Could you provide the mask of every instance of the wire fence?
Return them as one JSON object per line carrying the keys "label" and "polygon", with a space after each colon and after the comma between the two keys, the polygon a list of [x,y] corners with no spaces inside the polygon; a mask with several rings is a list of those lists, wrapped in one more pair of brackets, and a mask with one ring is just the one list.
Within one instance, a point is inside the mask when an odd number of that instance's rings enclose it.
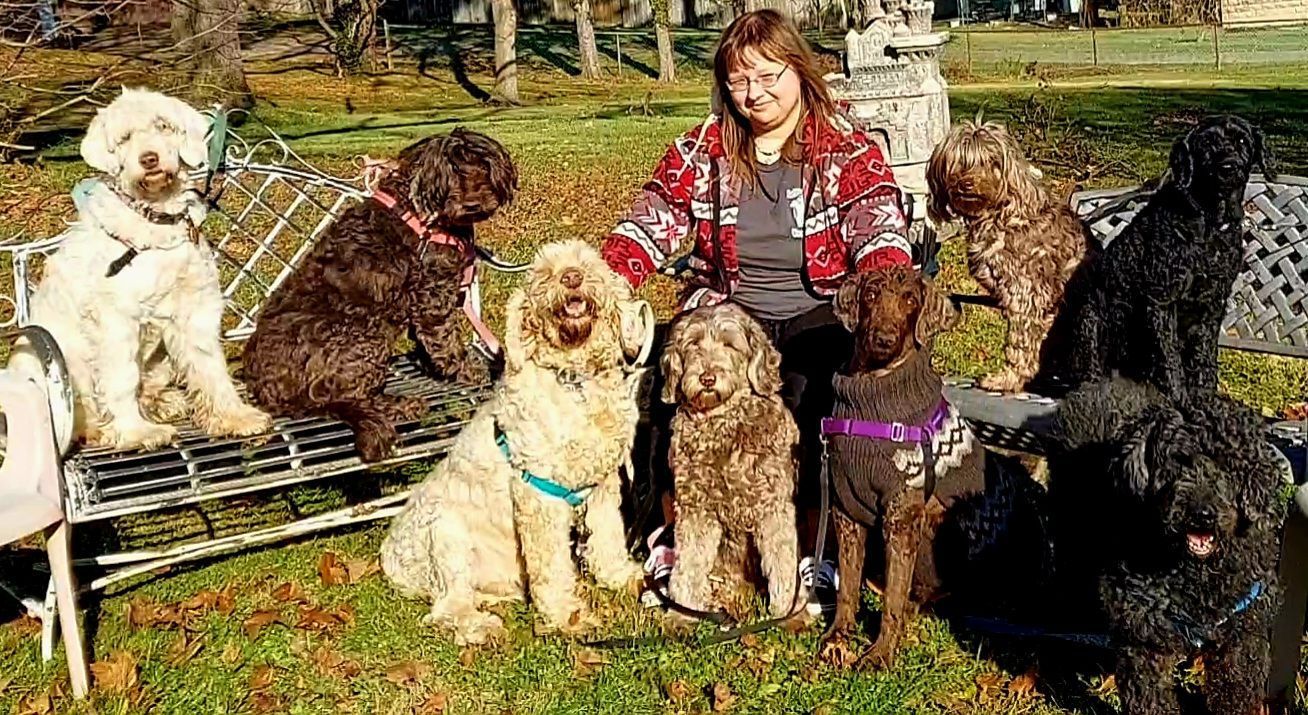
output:
{"label": "wire fence", "polygon": [[1216,69],[1246,65],[1308,65],[1308,24],[1270,26],[1228,23],[1223,25],[1189,25],[1154,28],[1024,29],[996,28],[952,28],[943,59],[947,68],[969,74],[1028,66],[1032,64],[1083,67],[1144,66],[1203,66]]}

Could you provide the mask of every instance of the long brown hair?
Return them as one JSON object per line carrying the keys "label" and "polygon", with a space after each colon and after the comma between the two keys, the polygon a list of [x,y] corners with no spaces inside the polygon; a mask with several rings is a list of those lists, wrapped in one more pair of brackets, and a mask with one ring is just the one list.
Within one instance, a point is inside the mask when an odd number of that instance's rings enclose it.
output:
{"label": "long brown hair", "polygon": [[805,151],[801,145],[804,129],[811,122],[824,127],[835,112],[835,106],[811,48],[789,19],[775,9],[763,9],[741,14],[725,29],[719,41],[714,60],[714,78],[716,89],[724,95],[721,133],[725,152],[729,159],[732,175],[752,186],[757,182],[758,170],[755,162],[753,132],[748,120],[740,112],[726,85],[729,73],[743,63],[747,51],[752,50],[763,57],[783,64],[799,78],[801,87],[801,115],[795,131],[783,147],[783,159],[792,163],[802,162]]}

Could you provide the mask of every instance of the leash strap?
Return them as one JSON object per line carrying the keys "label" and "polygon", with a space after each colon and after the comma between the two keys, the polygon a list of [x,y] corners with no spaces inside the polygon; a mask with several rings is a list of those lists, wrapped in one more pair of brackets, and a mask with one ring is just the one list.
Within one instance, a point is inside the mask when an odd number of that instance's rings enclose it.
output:
{"label": "leash strap", "polygon": [[480,316],[473,301],[473,295],[476,285],[476,260],[479,254],[474,245],[460,240],[443,231],[434,231],[420,220],[416,214],[400,207],[400,203],[394,196],[379,190],[373,190],[371,197],[402,220],[423,242],[423,250],[431,244],[453,247],[464,253],[468,261],[461,278],[462,301],[462,310],[478,337],[493,356],[501,353],[501,345],[493,332]]}
{"label": "leash strap", "polygon": [[[562,500],[575,509],[584,505],[586,499],[596,486],[592,484],[584,485],[575,489],[570,489],[555,482],[536,475],[525,469],[521,469],[519,475],[522,481],[544,494]],[[512,467],[512,456],[506,434],[496,422],[495,429],[495,440],[497,445],[507,461]]]}

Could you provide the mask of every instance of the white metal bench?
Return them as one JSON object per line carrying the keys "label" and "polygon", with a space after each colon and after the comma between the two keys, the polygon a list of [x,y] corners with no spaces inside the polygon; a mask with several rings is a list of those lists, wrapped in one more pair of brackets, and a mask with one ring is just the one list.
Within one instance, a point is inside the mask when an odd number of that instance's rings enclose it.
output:
{"label": "white metal bench", "polygon": [[[393,360],[386,392],[424,398],[431,409],[422,420],[397,426],[400,437],[395,457],[365,467],[355,451],[353,435],[343,423],[329,419],[276,419],[270,435],[252,439],[214,439],[188,424],[180,424],[176,446],[147,452],[72,448],[63,455],[63,506],[68,524],[77,525],[268,490],[441,455],[490,390],[490,384],[447,384],[428,378],[413,357]],[[261,306],[307,253],[314,242],[346,207],[369,196],[362,178],[336,179],[299,156],[271,130],[252,124],[243,134],[261,134],[257,140],[248,140],[226,128],[226,117],[210,112],[227,141],[213,178],[222,188],[203,228],[217,255],[226,307],[222,325],[224,342],[234,345],[251,335]],[[398,511],[409,492],[405,489],[368,502],[284,524],[152,550],[86,555],[74,562],[104,572],[79,589],[84,593],[174,564],[348,524],[389,517]],[[13,282],[0,295],[10,310],[0,328],[21,328],[27,324],[30,294],[37,283],[43,258],[58,248],[60,236],[40,240],[0,244],[0,259],[10,263]],[[72,422],[66,375],[60,380],[61,358],[52,349],[52,414],[58,431],[67,432]],[[26,608],[44,622],[43,656],[52,657],[55,606],[53,585],[45,598],[21,598]]]}

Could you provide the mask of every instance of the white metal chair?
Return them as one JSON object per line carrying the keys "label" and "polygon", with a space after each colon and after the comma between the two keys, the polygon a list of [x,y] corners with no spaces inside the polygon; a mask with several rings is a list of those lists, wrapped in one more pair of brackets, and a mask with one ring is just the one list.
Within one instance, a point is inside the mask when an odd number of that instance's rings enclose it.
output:
{"label": "white metal chair", "polygon": [[[77,587],[73,573],[69,539],[70,527],[64,516],[61,487],[60,450],[68,429],[57,429],[52,422],[50,403],[45,390],[34,382],[11,371],[0,371],[0,399],[6,448],[3,463],[0,467],[0,545],[9,544],[37,532],[44,532],[48,559],[52,576],[51,589],[57,608],[75,698],[85,697],[90,686],[84,643],[78,621],[76,602]],[[49,338],[38,328],[25,330],[40,338]]]}

